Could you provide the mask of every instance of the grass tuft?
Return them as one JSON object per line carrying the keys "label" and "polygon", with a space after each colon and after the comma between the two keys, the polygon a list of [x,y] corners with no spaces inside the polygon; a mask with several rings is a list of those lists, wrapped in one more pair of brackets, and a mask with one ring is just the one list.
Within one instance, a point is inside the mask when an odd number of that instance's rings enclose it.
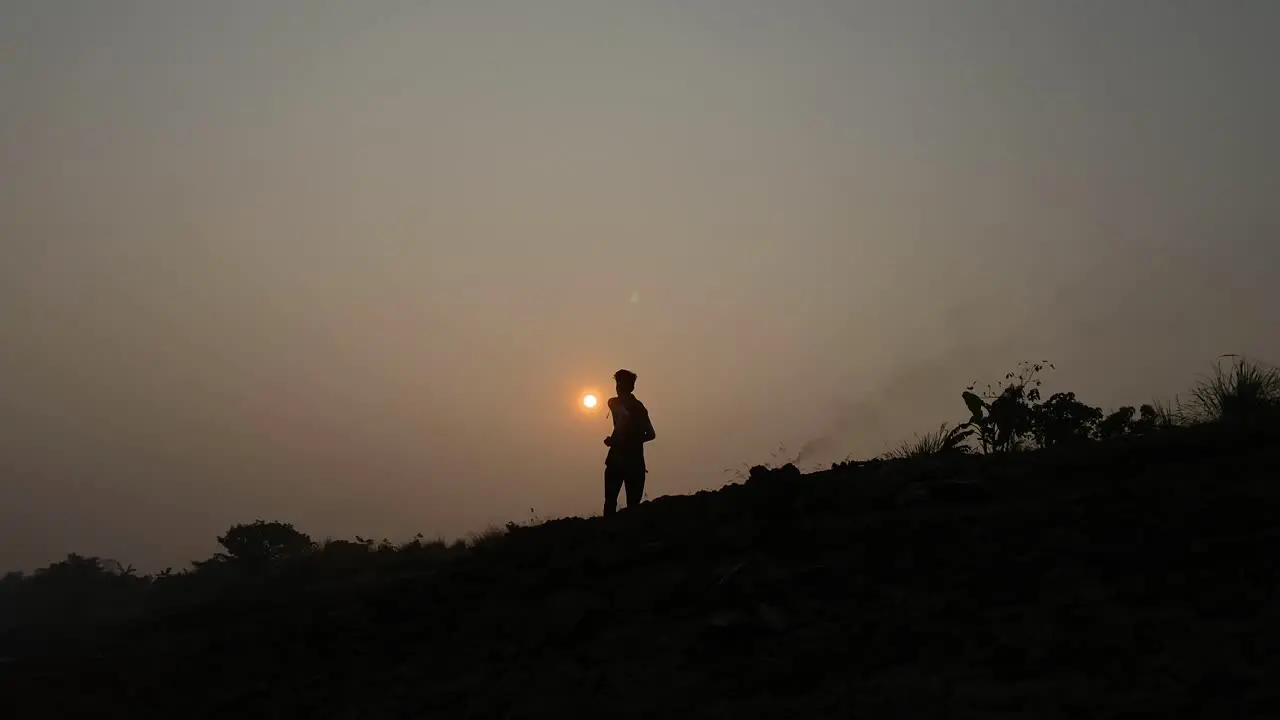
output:
{"label": "grass tuft", "polygon": [[1212,373],[1199,379],[1191,392],[1190,410],[1195,420],[1237,425],[1253,423],[1273,416],[1280,407],[1280,370],[1242,356],[1225,355],[1233,360],[1225,366],[1221,359],[1214,365]]}
{"label": "grass tuft", "polygon": [[911,440],[904,441],[901,445],[883,454],[881,458],[887,460],[916,458],[951,452],[968,453],[968,447],[963,443],[974,434],[971,429],[965,426],[949,429],[945,421],[937,430],[923,435],[915,434]]}

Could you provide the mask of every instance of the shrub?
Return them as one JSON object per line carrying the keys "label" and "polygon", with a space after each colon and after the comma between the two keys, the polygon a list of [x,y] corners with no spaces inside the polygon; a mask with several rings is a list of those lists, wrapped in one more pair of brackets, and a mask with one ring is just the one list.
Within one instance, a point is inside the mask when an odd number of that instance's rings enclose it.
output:
{"label": "shrub", "polygon": [[[1036,443],[1041,447],[1049,447],[1088,440],[1096,433],[1098,425],[1103,419],[1102,410],[1079,402],[1073,392],[1060,392],[1053,395],[1044,403],[1032,408],[1032,425]],[[1132,408],[1127,408],[1131,418]]]}
{"label": "shrub", "polygon": [[1280,370],[1240,356],[1226,355],[1234,359],[1225,368],[1220,358],[1210,375],[1201,378],[1192,390],[1191,411],[1195,420],[1236,424],[1249,424],[1275,415],[1280,402]]}
{"label": "shrub", "polygon": [[961,426],[948,431],[946,422],[940,425],[938,430],[921,435],[915,434],[912,440],[908,440],[883,455],[883,459],[906,459],[934,455],[947,452],[956,452],[963,453],[968,452],[968,447],[963,443],[975,432],[971,429]]}
{"label": "shrub", "polygon": [[1036,362],[1020,362],[1017,371],[1007,373],[999,389],[990,385],[982,396],[974,392],[977,383],[971,384],[961,395],[972,416],[956,430],[972,430],[983,453],[1023,449],[1027,446],[1026,437],[1035,431],[1034,410],[1040,399],[1041,379],[1037,376],[1045,369],[1053,370],[1054,366],[1046,361]]}

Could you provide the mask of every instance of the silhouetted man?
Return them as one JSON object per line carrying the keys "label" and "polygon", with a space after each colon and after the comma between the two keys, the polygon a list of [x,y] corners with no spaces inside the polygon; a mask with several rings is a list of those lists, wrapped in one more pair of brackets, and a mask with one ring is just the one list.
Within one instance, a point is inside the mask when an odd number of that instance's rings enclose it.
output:
{"label": "silhouetted man", "polygon": [[613,433],[604,439],[604,443],[609,449],[606,460],[604,514],[608,516],[616,512],[618,493],[625,485],[627,508],[639,505],[643,497],[646,469],[642,446],[656,437],[647,409],[633,394],[637,377],[635,373],[622,368],[614,374],[617,396],[609,399],[608,404],[613,422]]}

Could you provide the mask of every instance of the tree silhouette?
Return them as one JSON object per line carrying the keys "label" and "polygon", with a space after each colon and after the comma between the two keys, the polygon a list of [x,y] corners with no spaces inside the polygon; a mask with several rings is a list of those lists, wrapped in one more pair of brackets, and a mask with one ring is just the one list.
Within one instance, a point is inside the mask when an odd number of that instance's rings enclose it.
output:
{"label": "tree silhouette", "polygon": [[[1134,420],[1137,410],[1131,406],[1122,406],[1098,422],[1095,428],[1094,434],[1097,439],[1103,440],[1112,439],[1125,436],[1134,432]],[[1151,406],[1143,406],[1147,408]]]}
{"label": "tree silhouette", "polygon": [[1051,447],[1064,444],[1089,440],[1094,434],[1098,424],[1102,419],[1102,410],[1089,406],[1077,400],[1074,392],[1060,392],[1054,394],[1044,403],[1034,408],[1032,415],[1035,435],[1037,443],[1040,447]]}
{"label": "tree silhouette", "polygon": [[315,545],[309,536],[295,529],[292,524],[273,521],[269,522],[258,520],[251,524],[238,524],[233,526],[222,536],[217,537],[217,542],[227,551],[213,556],[216,561],[234,563],[249,569],[260,569],[282,561],[301,558],[314,550]]}

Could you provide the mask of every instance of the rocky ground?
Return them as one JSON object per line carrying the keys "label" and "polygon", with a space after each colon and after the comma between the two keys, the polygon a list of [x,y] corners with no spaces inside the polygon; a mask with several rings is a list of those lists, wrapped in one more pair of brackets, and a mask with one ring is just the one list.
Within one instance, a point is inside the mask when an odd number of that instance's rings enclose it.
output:
{"label": "rocky ground", "polygon": [[7,717],[543,718],[575,711],[619,717],[863,717],[1280,717],[1280,604],[1276,593],[1280,551],[1280,448],[1273,439],[1204,428],[1071,450],[865,464],[801,476],[778,472],[714,492],[658,499],[611,519],[566,519],[516,531],[432,570],[403,565],[324,589],[228,603],[144,624],[94,657],[18,660],[0,671]]}

